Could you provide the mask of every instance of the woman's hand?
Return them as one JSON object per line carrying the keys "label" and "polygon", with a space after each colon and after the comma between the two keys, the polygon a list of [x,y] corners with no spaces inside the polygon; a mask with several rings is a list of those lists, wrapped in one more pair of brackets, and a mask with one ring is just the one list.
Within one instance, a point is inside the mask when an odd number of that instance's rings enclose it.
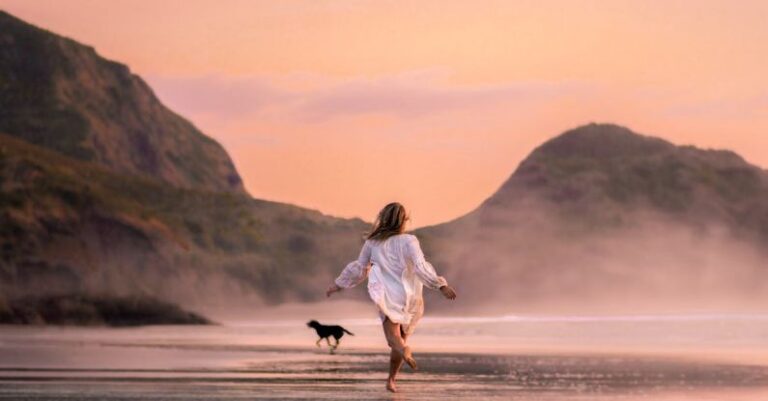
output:
{"label": "woman's hand", "polygon": [[340,291],[341,291],[341,288],[337,285],[334,283],[327,288],[326,293],[326,297],[330,297],[333,293]]}
{"label": "woman's hand", "polygon": [[453,300],[456,298],[456,293],[454,289],[450,286],[446,285],[439,288],[439,289],[442,294],[446,299]]}

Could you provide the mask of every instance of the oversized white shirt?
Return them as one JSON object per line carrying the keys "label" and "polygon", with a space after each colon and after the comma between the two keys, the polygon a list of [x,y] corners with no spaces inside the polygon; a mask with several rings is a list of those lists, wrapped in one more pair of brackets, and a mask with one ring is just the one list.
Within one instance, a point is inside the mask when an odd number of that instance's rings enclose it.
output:
{"label": "oversized white shirt", "polygon": [[369,295],[382,314],[394,322],[409,326],[417,320],[423,311],[422,285],[435,289],[447,284],[444,278],[437,275],[433,266],[425,259],[416,235],[405,233],[392,236],[382,241],[367,239],[363,245],[358,259],[349,263],[334,282],[341,288],[352,288],[367,278]]}

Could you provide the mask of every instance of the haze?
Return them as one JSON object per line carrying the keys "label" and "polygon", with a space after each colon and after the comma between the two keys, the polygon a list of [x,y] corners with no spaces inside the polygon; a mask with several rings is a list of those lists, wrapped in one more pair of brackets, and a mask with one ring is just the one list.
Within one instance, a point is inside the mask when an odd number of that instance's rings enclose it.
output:
{"label": "haze", "polygon": [[443,222],[470,211],[497,189],[533,147],[564,130],[591,121],[611,121],[682,144],[732,149],[757,165],[768,166],[768,79],[765,73],[768,69],[768,3],[760,1],[627,1],[405,2],[143,1],[40,1],[0,0],[0,7],[34,24],[94,46],[101,55],[129,64],[133,71],[147,78],[162,100],[222,143],[231,154],[252,196],[315,208],[331,215],[372,219],[383,204],[396,198],[412,209],[415,227]]}

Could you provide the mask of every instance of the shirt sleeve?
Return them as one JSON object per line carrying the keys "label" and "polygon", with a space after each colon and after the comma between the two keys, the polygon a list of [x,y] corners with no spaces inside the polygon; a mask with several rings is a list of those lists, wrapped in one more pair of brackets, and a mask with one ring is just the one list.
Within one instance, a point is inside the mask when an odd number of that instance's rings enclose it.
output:
{"label": "shirt sleeve", "polygon": [[448,284],[445,278],[437,275],[435,269],[430,263],[426,261],[418,240],[417,236],[412,236],[408,240],[406,245],[405,254],[406,260],[410,261],[418,278],[422,281],[423,284],[432,289],[437,289]]}
{"label": "shirt sleeve", "polygon": [[358,259],[347,264],[339,276],[334,280],[335,284],[342,288],[350,288],[359,284],[367,278],[370,267],[370,263],[371,251],[369,241],[366,240],[362,248]]}

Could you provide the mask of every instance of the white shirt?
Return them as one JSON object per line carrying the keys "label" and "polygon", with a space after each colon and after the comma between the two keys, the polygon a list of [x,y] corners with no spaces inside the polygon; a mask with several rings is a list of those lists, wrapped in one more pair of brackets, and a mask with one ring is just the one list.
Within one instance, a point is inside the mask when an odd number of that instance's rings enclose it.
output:
{"label": "white shirt", "polygon": [[351,288],[368,278],[368,293],[382,314],[388,317],[393,322],[409,325],[419,318],[423,310],[422,285],[435,289],[447,284],[444,278],[437,275],[433,266],[425,259],[416,235],[405,233],[392,236],[382,241],[368,239],[364,243],[358,259],[349,263],[334,282],[341,288]]}

